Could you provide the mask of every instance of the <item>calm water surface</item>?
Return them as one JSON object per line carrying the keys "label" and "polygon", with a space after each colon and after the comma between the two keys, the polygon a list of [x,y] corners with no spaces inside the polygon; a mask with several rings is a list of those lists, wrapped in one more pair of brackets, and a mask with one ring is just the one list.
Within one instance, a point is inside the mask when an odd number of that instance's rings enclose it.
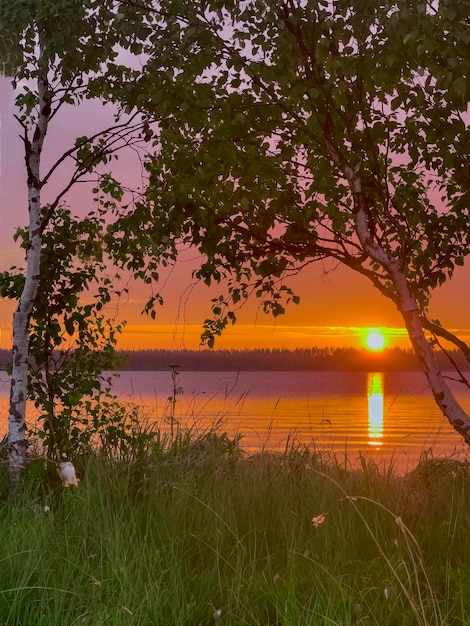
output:
{"label": "calm water surface", "polygon": [[[392,460],[401,469],[414,465],[423,451],[432,450],[434,455],[467,454],[460,439],[436,407],[424,376],[418,372],[369,373],[354,372],[196,372],[182,371],[176,379],[181,391],[177,396],[176,417],[184,423],[194,424],[202,430],[221,419],[225,431],[242,433],[242,446],[249,451],[268,449],[283,449],[290,437],[295,436],[298,441],[325,450],[332,450],[341,458],[355,464],[360,454],[388,462]],[[142,414],[150,421],[161,421],[168,412],[168,399],[174,389],[170,371],[164,372],[121,372],[114,382],[114,391],[123,402],[138,406]],[[465,409],[470,411],[470,391],[455,383],[450,383]],[[0,405],[3,415],[7,405],[8,382],[4,376],[0,381]],[[34,414],[29,414],[29,420],[34,421]],[[3,420],[3,432],[7,426]]]}

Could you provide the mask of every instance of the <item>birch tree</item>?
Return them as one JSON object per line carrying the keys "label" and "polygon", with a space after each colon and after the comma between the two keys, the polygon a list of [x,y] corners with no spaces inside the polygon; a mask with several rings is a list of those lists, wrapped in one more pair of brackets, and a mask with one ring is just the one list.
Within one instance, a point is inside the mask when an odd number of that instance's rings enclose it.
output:
{"label": "birch tree", "polygon": [[[17,115],[24,150],[29,223],[27,239],[25,276],[13,319],[12,368],[8,442],[10,471],[13,481],[18,480],[25,462],[27,446],[25,416],[27,393],[29,329],[31,316],[39,285],[42,238],[44,231],[69,190],[79,182],[95,179],[98,166],[105,166],[120,149],[136,142],[141,124],[137,116],[123,117],[117,112],[109,127],[91,136],[82,135],[45,169],[43,163],[48,131],[56,115],[69,105],[72,116],[74,107],[85,99],[101,96],[103,75],[112,66],[114,79],[130,78],[132,70],[117,63],[118,47],[129,48],[140,35],[137,23],[131,36],[127,33],[113,2],[66,0],[25,0],[21,2],[0,3],[0,70],[11,78],[18,91],[16,99]],[[51,182],[60,190],[46,204],[42,197]],[[109,175],[101,179],[107,191],[117,188]]]}
{"label": "birch tree", "polygon": [[455,398],[437,364],[433,349],[444,338],[470,355],[466,344],[430,317],[432,290],[451,279],[455,266],[463,265],[469,250],[469,154],[468,103],[470,95],[469,0],[393,1],[252,0],[245,2],[196,1],[183,8],[181,2],[161,3],[143,0],[137,4],[153,18],[150,58],[141,78],[123,94],[129,106],[151,113],[166,107],[159,134],[159,158],[149,163],[150,183],[145,201],[111,228],[116,255],[145,267],[146,257],[176,258],[180,245],[196,246],[203,261],[194,275],[207,283],[225,283],[228,289],[213,301],[213,317],[205,322],[204,338],[210,346],[228,323],[236,321],[236,308],[253,293],[260,298],[266,313],[283,314],[287,303],[299,301],[289,287],[288,278],[313,262],[329,259],[365,276],[398,309],[438,406],[463,438],[470,444],[470,418]]}
{"label": "birch tree", "polygon": [[[109,443],[124,445],[128,442],[126,407],[120,405],[113,394],[110,371],[115,369],[121,361],[115,347],[123,325],[113,319],[114,308],[109,306],[111,300],[121,295],[123,288],[120,278],[107,263],[102,244],[106,220],[99,210],[80,218],[73,218],[69,209],[59,208],[51,216],[49,223],[43,232],[40,264],[40,278],[29,326],[28,397],[38,412],[34,436],[41,441],[41,448],[45,457],[57,463],[69,460],[93,446],[106,448]],[[23,289],[25,278],[22,268],[14,268],[0,273],[0,296],[17,301]],[[18,229],[14,238],[27,248],[28,234],[27,229]]]}

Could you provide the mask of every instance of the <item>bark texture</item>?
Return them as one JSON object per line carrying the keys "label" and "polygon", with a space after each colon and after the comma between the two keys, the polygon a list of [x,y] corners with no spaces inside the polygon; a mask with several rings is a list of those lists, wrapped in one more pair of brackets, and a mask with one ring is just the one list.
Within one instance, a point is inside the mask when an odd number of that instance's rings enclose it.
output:
{"label": "bark texture", "polygon": [[398,309],[402,316],[415,352],[428,382],[436,403],[453,428],[470,444],[470,417],[457,401],[454,395],[447,384],[435,358],[432,348],[425,336],[423,326],[417,301],[411,290],[405,273],[400,262],[389,255],[374,239],[369,231],[368,217],[363,200],[359,173],[347,170],[347,177],[354,195],[356,216],[356,231],[364,251],[375,261],[379,263],[388,273],[396,291]]}
{"label": "bark texture", "polygon": [[23,289],[14,314],[13,322],[12,373],[10,396],[8,445],[10,475],[14,483],[18,482],[26,459],[26,423],[25,419],[27,392],[29,341],[29,325],[39,281],[42,236],[41,219],[41,190],[40,165],[43,146],[47,132],[51,108],[49,87],[46,75],[38,77],[38,87],[39,103],[37,117],[31,140],[26,129],[24,134],[25,158],[27,173],[29,224],[29,237],[26,255],[26,275]]}

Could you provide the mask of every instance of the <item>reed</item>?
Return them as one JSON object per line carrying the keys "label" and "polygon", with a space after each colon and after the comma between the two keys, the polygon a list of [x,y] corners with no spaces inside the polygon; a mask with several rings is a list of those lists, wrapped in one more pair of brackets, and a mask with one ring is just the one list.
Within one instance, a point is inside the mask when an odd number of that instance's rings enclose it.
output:
{"label": "reed", "polygon": [[470,537],[469,466],[464,462],[426,457],[406,476],[396,476],[392,468],[382,468],[363,460],[355,470],[335,462],[334,457],[288,441],[282,454],[265,451],[250,457],[243,453],[238,438],[224,432],[220,425],[215,430],[176,429],[172,440],[156,432],[136,449],[91,451],[73,460],[80,478],[79,486],[63,489],[56,471],[39,459],[30,464],[23,491],[15,500],[7,498],[6,471],[0,471],[0,488],[4,496],[0,504],[0,623],[7,625],[169,625],[250,624],[254,625],[357,624],[436,625],[470,623]]}

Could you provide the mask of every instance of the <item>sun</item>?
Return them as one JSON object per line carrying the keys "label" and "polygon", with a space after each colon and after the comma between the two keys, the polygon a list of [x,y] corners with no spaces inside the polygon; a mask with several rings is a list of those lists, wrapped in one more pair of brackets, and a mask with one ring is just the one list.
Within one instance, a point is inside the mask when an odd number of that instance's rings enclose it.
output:
{"label": "sun", "polygon": [[368,331],[366,338],[366,343],[367,347],[371,350],[378,351],[383,349],[385,345],[385,335],[379,330],[376,329]]}

